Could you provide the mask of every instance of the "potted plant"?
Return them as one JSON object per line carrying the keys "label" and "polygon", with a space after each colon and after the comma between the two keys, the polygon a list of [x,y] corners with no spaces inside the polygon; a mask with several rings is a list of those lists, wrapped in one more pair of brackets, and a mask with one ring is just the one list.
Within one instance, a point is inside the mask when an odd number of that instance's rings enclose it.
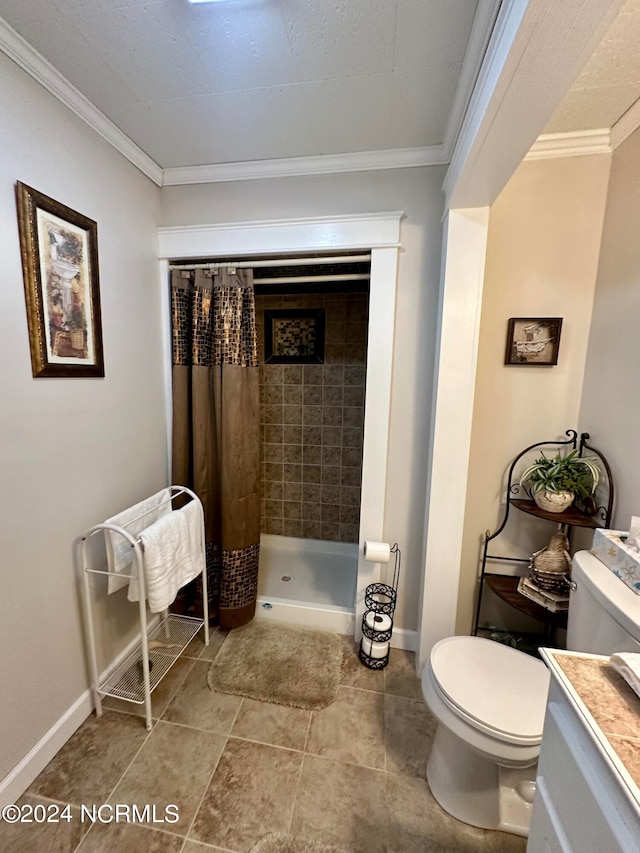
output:
{"label": "potted plant", "polygon": [[583,500],[593,495],[600,479],[600,469],[593,458],[578,456],[578,450],[574,449],[564,457],[558,453],[552,460],[543,454],[521,474],[520,486],[526,486],[537,506],[542,509],[551,512],[561,512],[568,508],[576,498]]}
{"label": "potted plant", "polygon": [[73,304],[68,314],[67,322],[70,334],[71,343],[72,349],[84,349],[84,339],[85,323],[84,314],[81,306],[77,304]]}

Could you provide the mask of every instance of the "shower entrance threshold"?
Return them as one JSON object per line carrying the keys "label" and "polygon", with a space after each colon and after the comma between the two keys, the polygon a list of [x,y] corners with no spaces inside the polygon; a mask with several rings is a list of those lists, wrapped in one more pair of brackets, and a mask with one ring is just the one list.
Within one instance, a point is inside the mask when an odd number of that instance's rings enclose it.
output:
{"label": "shower entrance threshold", "polygon": [[324,606],[302,601],[295,601],[291,599],[280,599],[272,597],[258,596],[255,618],[269,620],[283,624],[295,625],[321,629],[353,637],[355,629],[355,608],[350,608],[334,606]]}

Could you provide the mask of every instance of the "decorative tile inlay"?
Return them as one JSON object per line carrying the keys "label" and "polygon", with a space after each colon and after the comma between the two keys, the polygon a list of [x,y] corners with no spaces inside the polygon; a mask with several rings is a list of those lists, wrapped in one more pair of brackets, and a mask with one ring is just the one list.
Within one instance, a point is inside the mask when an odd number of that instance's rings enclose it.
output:
{"label": "decorative tile inlay", "polygon": [[316,325],[313,319],[280,318],[274,320],[273,328],[274,344],[274,354],[290,356],[308,356],[313,354],[316,341]]}
{"label": "decorative tile inlay", "polygon": [[[265,309],[263,326],[264,342],[264,364],[290,362],[299,364],[313,362],[323,363],[324,359],[325,345],[325,308],[312,308]],[[285,367],[285,384],[287,382]],[[296,382],[301,381],[301,376]]]}

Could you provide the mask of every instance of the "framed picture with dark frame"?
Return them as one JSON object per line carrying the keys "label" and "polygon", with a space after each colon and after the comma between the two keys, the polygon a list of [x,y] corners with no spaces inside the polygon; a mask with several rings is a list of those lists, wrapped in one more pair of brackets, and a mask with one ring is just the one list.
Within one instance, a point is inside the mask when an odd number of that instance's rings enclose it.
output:
{"label": "framed picture with dark frame", "polygon": [[562,323],[562,318],[509,318],[505,359],[505,365],[532,366],[552,366],[557,364]]}
{"label": "framed picture with dark frame", "polygon": [[104,377],[98,266],[97,223],[21,182],[16,182],[17,211],[33,377]]}
{"label": "framed picture with dark frame", "polygon": [[325,309],[290,309],[264,309],[264,326],[265,364],[301,364],[324,363],[325,343]]}

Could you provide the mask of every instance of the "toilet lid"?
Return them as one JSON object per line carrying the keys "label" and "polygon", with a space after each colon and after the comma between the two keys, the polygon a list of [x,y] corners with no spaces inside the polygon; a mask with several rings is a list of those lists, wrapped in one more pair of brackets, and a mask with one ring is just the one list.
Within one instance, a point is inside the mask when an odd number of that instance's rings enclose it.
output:
{"label": "toilet lid", "polygon": [[480,726],[523,742],[537,742],[541,741],[549,683],[549,672],[541,661],[515,649],[491,640],[477,637],[460,636],[445,638],[433,647],[430,660],[432,674],[442,693],[462,715],[478,722]]}

